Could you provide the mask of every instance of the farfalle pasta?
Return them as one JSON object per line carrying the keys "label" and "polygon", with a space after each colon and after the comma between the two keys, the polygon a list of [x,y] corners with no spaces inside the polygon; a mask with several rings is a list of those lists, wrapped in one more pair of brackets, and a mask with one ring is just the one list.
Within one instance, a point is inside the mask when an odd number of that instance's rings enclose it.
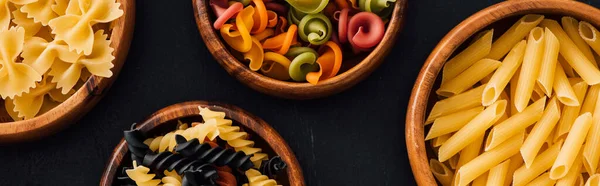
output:
{"label": "farfalle pasta", "polygon": [[6,0],[0,2],[0,48],[2,55],[0,55],[0,96],[9,115],[15,120],[30,119],[47,111],[67,100],[92,75],[102,77],[111,77],[114,57],[109,34],[105,29],[110,28],[110,23],[124,14],[117,0]]}
{"label": "farfalle pasta", "polygon": [[[247,63],[250,70],[258,72],[266,76],[277,80],[286,81],[306,82],[315,84],[333,77],[342,72],[341,65],[345,57],[351,58],[359,53],[371,51],[382,41],[385,31],[386,21],[393,9],[393,5],[397,0],[371,0],[367,1],[327,0],[308,1],[296,0],[286,0],[285,2],[268,0],[246,0],[242,1],[212,0],[207,3],[212,7],[215,18],[213,26],[220,34],[223,40],[239,60]],[[320,52],[312,52],[306,53],[307,49],[316,50],[320,49]]]}

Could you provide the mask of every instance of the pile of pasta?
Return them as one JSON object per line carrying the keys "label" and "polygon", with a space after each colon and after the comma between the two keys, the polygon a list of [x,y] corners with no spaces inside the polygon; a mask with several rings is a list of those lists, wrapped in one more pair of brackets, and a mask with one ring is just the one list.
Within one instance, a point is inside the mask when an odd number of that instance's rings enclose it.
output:
{"label": "pile of pasta", "polygon": [[249,68],[253,71],[259,71],[266,76],[279,80],[307,81],[312,84],[316,84],[320,81],[336,76],[340,71],[344,56],[352,58],[352,54],[343,53],[344,43],[355,54],[366,51],[370,51],[382,41],[385,31],[385,20],[390,15],[393,7],[389,6],[396,0],[375,0],[371,1],[343,0],[336,0],[332,2],[325,0],[304,1],[300,0],[286,0],[286,2],[280,2],[276,0],[242,0],[238,1],[216,0],[210,0],[209,3],[215,13],[216,19],[213,24],[214,29],[219,30],[224,42],[238,55],[240,60],[249,63]]}
{"label": "pile of pasta", "polygon": [[0,9],[0,103],[2,99],[9,115],[15,120],[30,119],[53,108],[70,97],[75,92],[75,88],[80,87],[82,82],[92,75],[103,77],[111,77],[112,60],[116,57],[112,55],[114,49],[110,47],[110,40],[105,28],[113,21],[123,15],[120,4],[112,0],[3,0],[0,5],[5,8]]}
{"label": "pile of pasta", "polygon": [[135,185],[154,186],[158,185],[173,186],[205,186],[209,185],[230,186],[242,185],[247,186],[273,186],[278,185],[274,178],[288,165],[278,156],[270,158],[260,148],[254,147],[254,141],[249,139],[249,134],[241,130],[239,126],[232,125],[232,121],[225,118],[225,113],[213,111],[207,108],[198,107],[205,123],[195,122],[190,125],[179,122],[176,130],[169,132],[164,135],[151,138],[147,137],[133,125],[132,129],[124,132],[124,136],[133,161],[132,167],[123,166],[123,170],[117,179],[115,184],[124,185]]}
{"label": "pile of pasta", "polygon": [[584,21],[579,21],[571,17],[562,17],[559,21],[546,18],[542,15],[529,14],[521,18],[505,32],[493,41],[494,30],[487,30],[476,36],[470,45],[446,62],[443,71],[440,88],[436,90],[437,95],[443,98],[434,105],[426,121],[426,125],[432,124],[425,139],[430,141],[433,150],[437,155],[437,159],[430,159],[430,166],[434,175],[442,185],[559,185],[600,185],[600,171],[598,165],[600,157],[600,71],[598,67],[600,48],[599,32],[595,27]]}

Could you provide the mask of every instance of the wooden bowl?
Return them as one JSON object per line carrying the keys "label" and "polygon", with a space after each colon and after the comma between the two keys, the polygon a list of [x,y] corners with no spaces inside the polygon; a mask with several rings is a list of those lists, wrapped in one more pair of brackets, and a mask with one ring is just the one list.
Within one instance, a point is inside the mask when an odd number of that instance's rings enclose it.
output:
{"label": "wooden bowl", "polygon": [[[507,1],[496,4],[480,11],[471,16],[462,22],[449,32],[438,44],[427,59],[415,83],[409,103],[406,119],[405,134],[410,163],[416,182],[420,185],[435,185],[436,181],[433,176],[429,166],[428,156],[427,151],[429,146],[425,144],[424,137],[424,125],[425,119],[433,104],[437,99],[436,94],[431,92],[435,88],[439,87],[439,79],[438,75],[446,60],[466,41],[476,33],[488,28],[495,28],[495,33],[502,33],[522,15],[534,13],[550,16],[571,16],[579,20],[587,21],[598,27],[600,24],[600,10],[586,4],[575,1],[553,0],[522,0],[518,1]],[[493,34],[498,37],[501,34]]]}
{"label": "wooden bowl", "polygon": [[208,4],[209,0],[192,0],[197,25],[205,44],[214,57],[229,74],[235,77],[240,81],[253,89],[266,94],[278,97],[290,99],[311,99],[329,96],[343,91],[351,87],[364,79],[378,67],[393,47],[398,34],[403,27],[407,0],[397,0],[394,6],[393,12],[382,41],[377,47],[365,57],[354,60],[344,60],[343,64],[357,64],[345,71],[343,67],[338,75],[332,78],[321,81],[315,85],[308,83],[285,81],[276,80],[249,69],[247,64],[241,62],[234,57],[223,43],[221,37],[212,26],[214,20]]}
{"label": "wooden bowl", "polygon": [[[270,157],[276,154],[281,157],[283,161],[287,163],[287,167],[284,174],[280,174],[277,178],[278,183],[283,185],[298,186],[305,186],[302,170],[294,154],[291,149],[285,141],[271,126],[261,119],[240,108],[231,105],[207,102],[203,101],[192,101],[172,105],[157,111],[144,121],[135,126],[143,132],[149,134],[162,135],[175,129],[178,120],[186,122],[197,121],[201,121],[198,106],[207,107],[211,110],[225,112],[226,117],[234,121],[234,125],[238,125],[250,134],[252,140],[256,142],[255,146],[263,149]],[[115,175],[123,161],[128,165],[132,163],[128,152],[128,148],[123,138],[113,152],[105,169],[100,182],[100,186],[111,186],[115,178]]]}
{"label": "wooden bowl", "polygon": [[19,121],[14,121],[4,109],[4,103],[0,100],[1,105],[0,110],[0,144],[27,141],[38,139],[55,133],[59,131],[79,119],[93,107],[103,96],[106,91],[117,77],[125,61],[131,41],[133,32],[135,16],[135,0],[116,0],[121,4],[121,8],[124,12],[123,16],[112,22],[110,26],[110,36],[111,42],[110,46],[114,49],[113,55],[116,57],[113,61],[114,67],[112,68],[113,76],[110,78],[104,78],[95,76],[91,76],[80,89],[67,100],[56,107],[45,113],[31,119]]}

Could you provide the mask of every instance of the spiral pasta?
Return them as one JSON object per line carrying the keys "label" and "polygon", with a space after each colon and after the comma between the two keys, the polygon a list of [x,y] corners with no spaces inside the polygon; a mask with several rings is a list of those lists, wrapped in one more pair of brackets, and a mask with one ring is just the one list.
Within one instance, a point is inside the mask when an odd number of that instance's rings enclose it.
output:
{"label": "spiral pasta", "polygon": [[269,20],[268,17],[268,13],[266,9],[265,5],[262,0],[252,0],[253,4],[254,4],[255,10],[254,15],[253,13],[254,24],[251,30],[251,34],[256,34],[261,32],[264,31],[267,26]]}
{"label": "spiral pasta", "polygon": [[210,5],[217,16],[217,18],[213,24],[214,29],[221,29],[222,26],[231,18],[237,13],[241,11],[243,7],[242,3],[235,3],[229,6],[225,9],[225,8],[218,5],[212,1],[210,1]]}
{"label": "spiral pasta", "polygon": [[0,96],[5,99],[10,98],[12,99],[16,96],[20,96],[24,93],[29,92],[29,89],[36,86],[36,81],[40,81],[42,79],[42,75],[29,65],[24,63],[17,63],[16,61],[18,56],[23,49],[23,45],[25,38],[25,30],[21,27],[13,27],[7,30],[0,30],[0,51],[3,55],[0,56]]}
{"label": "spiral pasta", "polygon": [[206,122],[206,123],[198,125],[188,128],[180,128],[177,130],[168,133],[162,136],[158,136],[154,138],[149,138],[144,141],[145,144],[148,145],[150,150],[154,152],[160,152],[169,151],[173,152],[176,146],[177,146],[176,135],[181,135],[187,139],[190,140],[195,138],[202,142],[207,138],[213,140],[218,134],[216,123],[212,122]]}
{"label": "spiral pasta", "polygon": [[388,17],[391,13],[392,12],[392,8],[390,8],[390,5],[397,1],[395,0],[366,0],[362,1],[359,1],[359,6],[360,10],[374,13],[378,15],[383,18],[384,18]]}
{"label": "spiral pasta", "polygon": [[153,153],[149,153],[145,155],[143,161],[142,165],[146,166],[152,170],[162,172],[166,170],[169,171],[174,171],[178,174],[183,174],[186,176],[188,176],[184,174],[192,174],[195,179],[199,179],[205,183],[213,183],[218,176],[216,171],[214,167],[210,165],[197,160],[188,159],[181,155],[170,152],[165,151],[157,154]]}
{"label": "spiral pasta", "polygon": [[127,174],[129,178],[135,181],[136,185],[141,186],[157,186],[161,183],[161,179],[155,179],[153,178],[157,175],[153,174],[150,174],[150,169],[147,167],[141,165],[137,165],[137,161],[133,161],[133,169],[130,169],[126,170],[126,174]]}
{"label": "spiral pasta", "polygon": [[236,23],[237,31],[232,31],[233,24],[225,24],[221,27],[220,32],[222,37],[227,44],[235,50],[242,52],[246,52],[250,50],[252,46],[250,31],[252,29],[254,22],[253,17],[252,17],[255,11],[252,6],[248,6],[238,13],[236,17]]}
{"label": "spiral pasta", "polygon": [[341,67],[342,61],[342,52],[340,47],[334,42],[328,41],[321,50],[323,51],[317,60],[320,68],[318,72],[309,72],[306,76],[307,81],[312,84],[317,84],[320,80],[324,80],[332,77],[336,75],[339,71]]}
{"label": "spiral pasta", "polygon": [[262,66],[264,58],[264,51],[260,42],[257,38],[253,37],[252,39],[253,45],[252,43],[252,48],[247,52],[243,54],[244,58],[245,59],[249,61],[249,68],[253,71],[258,71]]}
{"label": "spiral pasta", "polygon": [[249,170],[245,172],[246,177],[247,176],[249,183],[242,185],[245,186],[276,186],[277,184],[278,183],[274,180],[266,176],[261,174],[258,170],[252,169]]}
{"label": "spiral pasta", "polygon": [[236,152],[230,149],[226,149],[218,146],[213,147],[207,143],[200,143],[198,139],[192,139],[188,141],[183,136],[177,135],[176,140],[178,144],[174,151],[186,157],[194,157],[201,161],[219,166],[224,166],[226,165],[234,169],[239,169],[243,171],[253,167],[250,157],[241,152]]}
{"label": "spiral pasta", "polygon": [[265,55],[263,65],[261,68],[261,72],[267,76],[275,79],[282,80],[287,80],[291,78],[289,72],[289,67],[291,63],[289,59],[282,55],[277,53],[271,52],[266,52]]}
{"label": "spiral pasta", "polygon": [[164,173],[165,176],[161,179],[161,180],[163,184],[162,186],[182,186],[182,177],[175,171],[169,171],[165,170]]}
{"label": "spiral pasta", "polygon": [[287,16],[288,22],[295,24],[299,24],[302,18],[307,15],[306,13],[299,11],[294,8],[291,8],[288,12]]}
{"label": "spiral pasta", "polygon": [[139,129],[135,129],[136,124],[135,123],[131,126],[130,130],[124,131],[124,138],[127,143],[127,146],[129,150],[131,155],[131,159],[138,162],[142,162],[145,155],[150,151],[149,147],[145,142],[146,137]]}
{"label": "spiral pasta", "polygon": [[298,25],[299,29],[298,30],[298,34],[302,40],[314,45],[320,45],[326,42],[330,39],[332,31],[332,25],[328,18],[324,14],[321,13],[317,14],[311,14],[304,16]]}
{"label": "spiral pasta", "polygon": [[350,43],[355,51],[366,51],[375,46],[381,42],[383,38],[385,30],[384,25],[385,25],[381,18],[375,14],[368,12],[361,12],[356,14],[350,18],[348,25],[347,36]]}
{"label": "spiral pasta", "polygon": [[313,0],[309,1],[303,0],[286,0],[292,7],[300,11],[308,14],[312,14],[320,12],[326,7],[329,1],[330,0]]}
{"label": "spiral pasta", "polygon": [[266,175],[271,178],[275,178],[278,173],[287,167],[287,165],[279,156],[275,156],[268,160],[266,160],[264,161],[259,169],[262,174],[265,175]]}
{"label": "spiral pasta", "polygon": [[295,24],[291,24],[286,33],[282,33],[274,37],[265,40],[262,46],[265,49],[273,50],[282,55],[286,54],[291,46],[297,43],[297,39],[296,34],[298,28]]}
{"label": "spiral pasta", "polygon": [[306,75],[310,72],[317,71],[319,68],[318,64],[315,63],[318,55],[316,51],[311,48],[307,47],[295,47],[290,49],[286,55],[286,57],[293,59],[290,64],[289,71],[290,76],[293,80],[298,81],[306,81]]}
{"label": "spiral pasta", "polygon": [[219,177],[216,181],[216,183],[220,186],[237,186],[237,180],[235,176],[235,175],[232,174],[232,170],[228,167],[217,167],[217,173],[219,176]]}

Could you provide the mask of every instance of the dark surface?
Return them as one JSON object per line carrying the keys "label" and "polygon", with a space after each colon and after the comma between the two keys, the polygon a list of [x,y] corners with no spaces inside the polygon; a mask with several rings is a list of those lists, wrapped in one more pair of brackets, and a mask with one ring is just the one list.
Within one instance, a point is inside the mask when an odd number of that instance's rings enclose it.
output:
{"label": "dark surface", "polygon": [[[186,0],[138,0],[135,33],[128,58],[119,77],[104,99],[84,118],[69,128],[53,136],[34,142],[0,147],[0,185],[97,185],[112,150],[122,137],[122,130],[126,129],[133,123],[143,119],[159,109],[175,103],[191,100],[205,100],[222,102],[236,105],[262,118],[269,123],[284,137],[295,152],[302,167],[308,186],[349,185],[414,185],[404,141],[404,123],[406,107],[414,81],[424,61],[440,39],[459,22],[477,11],[495,3],[500,0],[409,0],[405,27],[392,52],[380,68],[364,81],[349,90],[337,95],[322,99],[306,101],[294,101],[275,98],[258,93],[246,87],[227,74],[215,61],[203,44],[193,18],[191,2]],[[600,2],[594,0],[592,4],[598,7]]]}

